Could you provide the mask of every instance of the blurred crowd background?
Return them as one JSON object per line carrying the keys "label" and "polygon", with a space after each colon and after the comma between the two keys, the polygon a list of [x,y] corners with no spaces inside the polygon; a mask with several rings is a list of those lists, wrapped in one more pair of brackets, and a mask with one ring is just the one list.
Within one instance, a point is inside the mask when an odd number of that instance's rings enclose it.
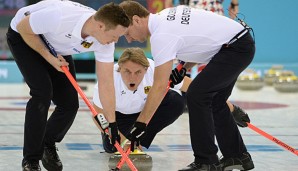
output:
{"label": "blurred crowd background", "polygon": [[[298,48],[298,23],[296,10],[298,6],[298,1],[294,0],[273,1],[265,0],[239,0],[239,12],[238,17],[244,20],[253,28],[257,47],[255,58],[250,67],[258,71],[262,75],[273,65],[282,65],[285,69],[294,71],[298,75],[298,56],[297,52]],[[18,9],[24,6],[38,2],[39,0],[0,0],[0,82],[14,80],[10,77],[18,73],[18,69],[11,62],[13,59],[7,46],[5,37],[6,31],[12,18]],[[92,53],[84,53],[86,54],[75,55],[74,57],[76,64],[77,73],[94,73],[94,57]],[[136,42],[128,44],[123,36],[116,45],[115,60],[116,61],[122,52],[124,48],[128,47],[137,46],[143,48],[150,59],[151,57],[149,42],[139,43]],[[150,12],[155,13],[164,9],[164,0],[137,0],[151,11]],[[123,0],[72,0],[91,7],[97,10],[101,5],[111,2],[119,3]],[[226,0],[223,3],[225,10],[225,15],[228,16],[228,8],[230,1]]]}

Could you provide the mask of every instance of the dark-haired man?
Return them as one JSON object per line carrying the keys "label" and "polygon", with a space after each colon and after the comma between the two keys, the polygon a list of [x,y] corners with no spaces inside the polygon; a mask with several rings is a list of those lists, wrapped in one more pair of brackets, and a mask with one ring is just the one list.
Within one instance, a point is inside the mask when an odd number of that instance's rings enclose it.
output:
{"label": "dark-haired man", "polygon": [[[125,35],[128,42],[135,41],[143,42],[150,36],[151,50],[155,65],[154,82],[145,105],[136,122],[146,123],[158,107],[162,100],[172,68],[174,58],[187,62],[184,67],[189,70],[194,64],[203,63],[208,63],[203,71],[194,78],[186,93],[189,116],[191,141],[195,159],[191,164],[180,171],[219,171],[227,169],[231,170],[233,169],[248,170],[255,168],[250,155],[247,151],[241,135],[226,102],[231,93],[237,78],[242,71],[250,64],[253,59],[255,51],[255,44],[249,32],[249,28],[229,18],[215,14],[209,11],[195,9],[185,6],[181,6],[166,9],[156,14],[150,14],[149,11],[136,1],[124,1],[119,5],[123,7],[129,17],[131,22]],[[135,125],[131,131],[130,139],[133,141],[139,141],[140,134],[146,130],[146,128]],[[217,155],[218,149],[215,143],[215,136],[224,157],[220,162]]]}
{"label": "dark-haired man", "polygon": [[[113,3],[107,4],[98,9],[98,11],[78,3],[70,1],[53,0],[49,1],[43,1],[20,9],[12,20],[7,33],[7,41],[14,58],[30,90],[31,97],[27,104],[26,110],[25,123],[23,156],[22,167],[24,171],[40,171],[39,160],[42,159],[43,166],[48,170],[60,171],[63,167],[56,150],[55,143],[62,140],[74,121],[79,106],[77,93],[70,82],[62,71],[61,66],[67,66],[71,74],[75,77],[75,72],[74,63],[71,55],[91,51],[93,51],[96,59],[96,70],[97,76],[100,81],[99,86],[100,97],[102,100],[103,108],[107,114],[106,118],[110,123],[111,131],[116,133],[111,135],[114,141],[119,136],[116,122],[115,121],[115,100],[113,78],[114,52],[114,42],[117,42],[119,37],[124,34],[129,24],[129,19],[121,7]],[[40,39],[39,34],[43,34],[50,44],[54,47],[58,54],[57,59],[52,55]],[[56,107],[48,120],[48,110],[52,100]]]}

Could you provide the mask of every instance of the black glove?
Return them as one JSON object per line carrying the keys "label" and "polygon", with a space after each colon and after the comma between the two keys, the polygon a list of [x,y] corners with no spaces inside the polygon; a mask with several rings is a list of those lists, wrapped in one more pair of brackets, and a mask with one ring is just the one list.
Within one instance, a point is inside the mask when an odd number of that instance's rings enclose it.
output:
{"label": "black glove", "polygon": [[109,153],[113,153],[118,151],[117,150],[116,147],[112,144],[111,143],[109,135],[105,133],[102,133],[102,144],[105,151],[105,152]]}
{"label": "black glove", "polygon": [[173,71],[172,69],[172,74],[170,76],[171,84],[170,82],[170,87],[173,88],[174,88],[174,86],[180,83],[181,83],[184,78],[186,74],[186,70],[187,69],[183,68],[179,71],[178,70],[176,67]]}
{"label": "black glove", "polygon": [[140,144],[140,140],[145,136],[146,130],[146,124],[141,122],[135,122],[133,127],[132,128],[130,132],[127,136],[127,137],[131,142],[131,149],[133,152],[134,148],[135,143],[138,147]]}
{"label": "black glove", "polygon": [[120,135],[118,130],[117,123],[115,122],[111,122],[113,123],[109,123],[109,127],[110,141],[110,142],[113,146],[117,140],[119,144],[120,140]]}
{"label": "black glove", "polygon": [[250,123],[250,120],[247,113],[244,112],[239,106],[233,105],[234,106],[234,110],[233,110],[232,114],[234,118],[234,119],[238,126],[242,127],[246,127],[248,126],[247,122]]}

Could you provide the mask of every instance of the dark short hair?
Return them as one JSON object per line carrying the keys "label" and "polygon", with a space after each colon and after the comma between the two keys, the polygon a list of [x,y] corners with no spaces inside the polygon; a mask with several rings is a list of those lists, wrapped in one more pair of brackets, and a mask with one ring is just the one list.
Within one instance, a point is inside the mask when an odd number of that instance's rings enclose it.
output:
{"label": "dark short hair", "polygon": [[94,18],[96,21],[100,21],[104,23],[106,25],[107,29],[113,29],[119,25],[124,26],[122,27],[127,27],[130,25],[130,21],[124,10],[119,5],[112,2],[111,2],[100,7],[96,13],[95,12]]}
{"label": "dark short hair", "polygon": [[147,17],[150,13],[146,8],[139,3],[135,1],[129,0],[125,1],[124,1],[119,4],[121,8],[122,7],[123,8],[130,20],[130,22],[132,22],[132,18],[135,14],[136,15],[140,17],[143,18]]}

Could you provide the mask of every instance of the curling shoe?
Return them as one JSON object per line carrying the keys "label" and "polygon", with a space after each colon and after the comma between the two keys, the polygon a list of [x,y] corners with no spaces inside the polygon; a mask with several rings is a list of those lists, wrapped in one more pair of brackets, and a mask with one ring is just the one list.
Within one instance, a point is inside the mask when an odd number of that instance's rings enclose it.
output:
{"label": "curling shoe", "polygon": [[63,167],[62,163],[57,153],[58,149],[55,145],[51,146],[46,146],[44,149],[44,151],[42,159],[42,163],[45,169],[47,169],[49,171],[62,171]]}
{"label": "curling shoe", "polygon": [[39,166],[39,161],[34,160],[28,161],[30,160],[24,160],[22,163],[22,167],[23,171],[41,171],[40,164]]}
{"label": "curling shoe", "polygon": [[192,163],[186,167],[182,169],[178,170],[179,171],[222,171],[221,165],[219,163],[215,164],[202,164],[194,162]]}
{"label": "curling shoe", "polygon": [[245,152],[241,157],[237,158],[224,158],[220,159],[220,163],[222,167],[223,171],[233,171],[231,170],[235,169],[243,171],[252,170],[254,168],[254,164],[250,155],[248,152]]}

